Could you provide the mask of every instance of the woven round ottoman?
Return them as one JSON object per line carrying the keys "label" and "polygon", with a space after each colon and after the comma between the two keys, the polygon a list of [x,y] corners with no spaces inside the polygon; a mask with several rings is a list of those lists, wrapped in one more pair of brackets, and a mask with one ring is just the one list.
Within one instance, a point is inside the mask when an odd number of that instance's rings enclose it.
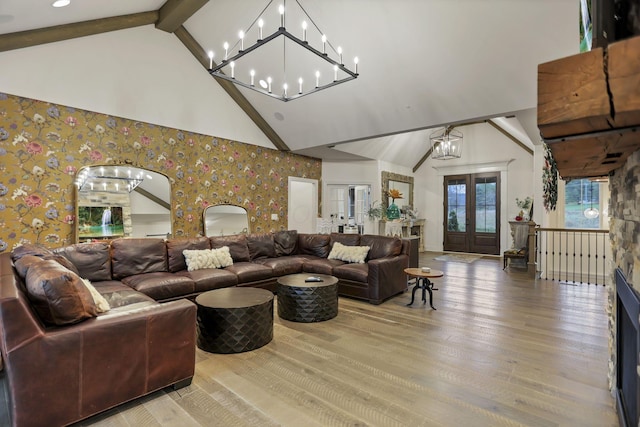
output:
{"label": "woven round ottoman", "polygon": [[270,342],[273,337],[273,293],[267,290],[256,288],[244,288],[232,287],[205,292],[196,297],[198,334],[197,339],[197,346],[205,351],[215,353],[238,353],[253,350],[263,346]]}
{"label": "woven round ottoman", "polygon": [[[278,278],[277,294],[278,298],[278,314],[281,319],[297,322],[318,322],[328,320],[338,316],[338,298],[337,285],[338,279],[334,276],[318,274],[293,274]],[[306,282],[311,277],[320,278],[321,282]]]}

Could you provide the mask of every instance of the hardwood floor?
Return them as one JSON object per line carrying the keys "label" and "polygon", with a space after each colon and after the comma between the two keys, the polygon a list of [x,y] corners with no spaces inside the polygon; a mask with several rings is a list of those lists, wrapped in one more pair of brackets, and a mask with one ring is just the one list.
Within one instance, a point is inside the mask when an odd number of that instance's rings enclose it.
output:
{"label": "hardwood floor", "polygon": [[420,264],[443,270],[446,276],[434,280],[439,290],[434,293],[435,311],[419,302],[408,308],[409,291],[378,306],[341,297],[338,317],[322,323],[302,324],[275,319],[273,342],[258,350],[234,355],[216,355],[197,350],[196,374],[191,386],[175,391],[161,391],[85,421],[79,425],[112,426],[367,426],[618,426],[613,399],[607,385],[608,344],[607,339],[606,288],[591,285],[569,286],[550,281],[533,281],[517,270],[504,272],[499,258],[483,258],[470,264],[434,261],[435,253],[423,253]]}

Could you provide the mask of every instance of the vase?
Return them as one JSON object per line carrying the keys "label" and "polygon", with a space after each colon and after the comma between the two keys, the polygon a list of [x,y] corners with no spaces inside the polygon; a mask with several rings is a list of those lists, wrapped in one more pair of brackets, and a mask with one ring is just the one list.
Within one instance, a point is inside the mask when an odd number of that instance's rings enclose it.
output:
{"label": "vase", "polygon": [[399,219],[400,217],[400,211],[397,205],[393,202],[392,203],[387,209],[387,218],[388,220],[392,220]]}

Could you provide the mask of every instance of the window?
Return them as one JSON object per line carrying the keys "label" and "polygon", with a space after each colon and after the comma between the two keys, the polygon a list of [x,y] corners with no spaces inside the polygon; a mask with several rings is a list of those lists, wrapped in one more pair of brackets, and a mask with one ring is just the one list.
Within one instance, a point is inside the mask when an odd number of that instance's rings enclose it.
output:
{"label": "window", "polygon": [[[588,179],[577,179],[565,183],[565,192],[564,215],[565,228],[584,229],[600,229],[602,211],[600,195],[600,183],[592,181]],[[589,209],[597,209],[599,214],[595,217],[589,217],[584,212]]]}

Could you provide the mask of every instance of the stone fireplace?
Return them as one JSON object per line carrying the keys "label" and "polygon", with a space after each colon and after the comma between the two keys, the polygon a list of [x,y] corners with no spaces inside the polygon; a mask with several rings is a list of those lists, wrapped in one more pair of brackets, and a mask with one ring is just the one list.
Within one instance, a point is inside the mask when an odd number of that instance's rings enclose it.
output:
{"label": "stone fireplace", "polygon": [[[611,272],[608,300],[609,324],[609,348],[610,352],[609,373],[609,384],[616,397],[622,424],[623,417],[633,418],[626,420],[627,425],[638,425],[638,401],[640,386],[640,380],[638,364],[638,350],[640,346],[638,330],[638,301],[637,297],[640,293],[640,151],[636,151],[627,160],[625,164],[610,175],[609,187],[611,192],[610,207],[610,238],[612,247]],[[626,392],[626,396],[621,399],[620,394]],[[617,313],[621,313],[621,319],[617,319]]]}

